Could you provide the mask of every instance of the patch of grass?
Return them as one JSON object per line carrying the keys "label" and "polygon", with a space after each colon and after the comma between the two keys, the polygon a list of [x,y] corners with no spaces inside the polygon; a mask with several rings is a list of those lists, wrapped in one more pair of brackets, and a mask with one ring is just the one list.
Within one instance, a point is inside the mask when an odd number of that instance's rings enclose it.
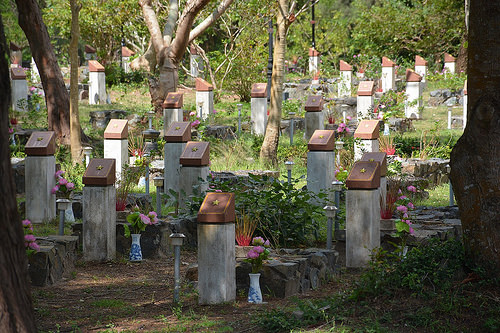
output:
{"label": "patch of grass", "polygon": [[450,202],[449,201],[449,184],[443,184],[428,190],[429,196],[427,199],[421,199],[415,202],[416,205],[420,206],[441,207],[448,206]]}

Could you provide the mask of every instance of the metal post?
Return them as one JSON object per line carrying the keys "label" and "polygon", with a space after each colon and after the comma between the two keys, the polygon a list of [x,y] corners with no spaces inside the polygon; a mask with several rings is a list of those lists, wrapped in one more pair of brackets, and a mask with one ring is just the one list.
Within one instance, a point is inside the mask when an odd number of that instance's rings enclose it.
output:
{"label": "metal post", "polygon": [[451,130],[452,126],[452,107],[450,106],[448,106],[448,130]]}
{"label": "metal post", "polygon": [[288,184],[290,185],[292,180],[292,171],[294,163],[293,161],[286,161],[285,164],[287,171],[288,180]]}
{"label": "metal post", "polygon": [[170,235],[171,242],[174,247],[174,288],[173,299],[174,303],[178,303],[180,294],[180,249],[182,244],[185,237],[182,233],[174,233]]}
{"label": "metal post", "polygon": [[294,128],[294,118],[295,114],[294,112],[290,112],[289,114],[290,118],[290,146],[294,145],[293,144]]}
{"label": "metal post", "polygon": [[241,135],[241,116],[242,108],[242,104],[237,104],[238,110],[238,137],[242,136]]}
{"label": "metal post", "polygon": [[161,217],[161,195],[163,191],[162,189],[163,188],[158,186],[156,189],[156,212],[158,217]]}
{"label": "metal post", "polygon": [[337,208],[336,206],[325,206],[324,208],[326,216],[327,216],[327,242],[326,246],[328,250],[332,250],[332,227],[333,221],[335,217]]}
{"label": "metal post", "polygon": [[269,49],[268,47],[269,54],[267,70],[267,99],[268,103],[270,102],[271,94],[271,83],[273,67],[273,27],[272,18],[270,18],[269,20],[268,35],[269,33],[268,42]]}
{"label": "metal post", "polygon": [[311,7],[311,15],[312,17],[311,21],[312,29],[312,48],[315,49],[315,12],[314,7],[315,9],[314,2]]}

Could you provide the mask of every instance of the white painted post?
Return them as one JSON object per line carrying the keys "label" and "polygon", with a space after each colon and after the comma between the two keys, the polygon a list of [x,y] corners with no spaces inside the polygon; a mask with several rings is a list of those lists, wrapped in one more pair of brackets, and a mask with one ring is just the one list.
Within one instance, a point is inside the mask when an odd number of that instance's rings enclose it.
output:
{"label": "white painted post", "polygon": [[363,81],[359,83],[357,95],[357,110],[358,122],[364,119],[368,119],[370,118],[369,114],[370,110],[373,110],[374,100],[374,81]]}
{"label": "white painted post", "polygon": [[131,50],[127,47],[125,46],[121,46],[122,67],[125,73],[129,73],[130,71],[130,57],[134,56],[135,54],[135,52]]}
{"label": "white painted post", "polygon": [[415,58],[415,72],[421,76],[422,78],[421,82],[423,83],[427,82],[425,80],[426,74],[427,76],[428,63],[425,59],[420,56],[416,55]]}
{"label": "white painted post", "polygon": [[106,92],[105,77],[105,68],[96,60],[89,60],[89,104],[102,104],[106,103],[107,96]]}
{"label": "white painted post", "polygon": [[251,113],[252,133],[255,135],[264,135],[266,130],[267,122],[267,83],[256,83],[252,85],[251,92]]}
{"label": "white painted post", "polygon": [[452,74],[455,73],[456,69],[455,70],[456,58],[451,55],[447,53],[445,53],[444,58],[444,67],[445,73],[447,72]]}
{"label": "white painted post", "polygon": [[352,81],[352,66],[346,62],[342,60],[340,60],[340,79],[338,85],[338,97],[343,97],[347,96],[350,97],[351,95]]}
{"label": "white painted post", "polygon": [[309,48],[309,73],[314,75],[318,73],[319,69],[319,61],[320,53],[316,50],[313,48]]}
{"label": "white painted post", "polygon": [[203,79],[198,77],[195,82],[196,94],[196,105],[201,105],[201,110],[202,108],[201,115],[202,119],[205,120],[209,118],[210,113],[212,113],[214,108],[213,93],[213,86],[209,83]]}
{"label": "white painted post", "polygon": [[388,58],[383,56],[382,61],[382,92],[385,92],[389,90],[395,90],[396,86],[395,85],[395,66],[396,64]]}
{"label": "white painted post", "polygon": [[418,119],[420,118],[419,108],[422,106],[422,88],[421,81],[422,77],[411,69],[407,69],[406,74],[406,91],[407,99],[405,107],[405,117],[409,118]]}

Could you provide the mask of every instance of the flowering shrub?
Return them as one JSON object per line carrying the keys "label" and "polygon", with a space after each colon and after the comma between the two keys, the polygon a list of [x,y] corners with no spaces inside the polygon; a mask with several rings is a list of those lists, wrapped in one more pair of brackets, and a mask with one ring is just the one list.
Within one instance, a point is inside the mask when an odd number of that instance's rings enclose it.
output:
{"label": "flowering shrub", "polygon": [[269,257],[270,252],[269,248],[270,244],[269,240],[264,241],[263,237],[255,237],[252,241],[253,248],[247,253],[247,257],[245,261],[250,263],[252,267],[252,273],[254,274],[258,273],[261,269],[264,261]]}
{"label": "flowering shrub", "polygon": [[381,117],[385,121],[392,117],[399,118],[404,118],[405,112],[405,104],[407,99],[407,95],[403,92],[398,92],[391,90],[389,90],[382,95],[380,99],[378,104],[374,107],[374,113],[380,113],[384,115]]}
{"label": "flowering shrub", "polygon": [[350,131],[350,130],[348,126],[343,122],[342,122],[338,125],[337,132],[338,133],[342,133],[340,134],[349,133]]}
{"label": "flowering shrub", "polygon": [[65,172],[61,170],[60,170],[55,173],[56,185],[52,188],[51,193],[54,194],[59,195],[66,198],[69,198],[71,192],[74,188],[75,187],[74,183],[70,182],[65,178],[62,176]]}
{"label": "flowering shrub", "polygon": [[27,219],[22,221],[24,232],[25,249],[28,257],[35,253],[39,251],[40,249],[39,245],[36,242],[36,238],[33,234],[33,228],[32,224],[30,220]]}
{"label": "flowering shrub", "polygon": [[[411,218],[411,212],[416,208],[407,196],[403,195],[401,190],[398,192],[400,196],[399,196],[395,203],[396,209],[396,213],[399,218],[395,221],[396,231],[396,236],[400,237],[404,237],[408,234],[412,234],[415,232],[411,226],[412,225]],[[407,187],[407,191],[412,193],[416,193],[416,187],[412,185]]]}
{"label": "flowering shrub", "polygon": [[137,205],[133,208],[133,212],[127,216],[127,220],[130,224],[130,228],[128,225],[124,225],[125,232],[124,233],[126,237],[129,237],[131,233],[134,234],[139,234],[146,229],[146,225],[153,225],[158,224],[158,220],[156,212],[151,211],[146,215],[142,213]]}

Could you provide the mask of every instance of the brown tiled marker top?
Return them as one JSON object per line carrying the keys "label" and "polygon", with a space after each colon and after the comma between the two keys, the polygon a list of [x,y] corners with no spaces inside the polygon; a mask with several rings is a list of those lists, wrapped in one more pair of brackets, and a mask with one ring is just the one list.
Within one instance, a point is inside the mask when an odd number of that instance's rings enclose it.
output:
{"label": "brown tiled marker top", "polygon": [[189,122],[173,122],[170,127],[165,134],[165,141],[168,142],[187,142],[191,140],[191,127]]}
{"label": "brown tiled marker top", "polygon": [[54,155],[56,150],[55,136],[55,132],[51,131],[38,131],[32,133],[25,146],[25,153],[29,156],[47,156]]}
{"label": "brown tiled marker top", "polygon": [[382,67],[394,67],[396,65],[393,61],[388,58],[384,56],[383,58],[382,56]]}
{"label": "brown tiled marker top", "polygon": [[374,161],[380,164],[380,175],[382,176],[386,176],[387,174],[387,154],[384,152],[367,152],[362,155],[360,161],[368,161],[372,162]]}
{"label": "brown tiled marker top", "polygon": [[447,53],[445,53],[444,56],[444,62],[454,62],[456,61],[455,57],[454,57],[451,55]]}
{"label": "brown tiled marker top", "polygon": [[256,83],[252,85],[251,92],[251,97],[254,98],[263,98],[267,97],[267,83]]}
{"label": "brown tiled marker top", "polygon": [[26,78],[26,74],[23,68],[19,67],[14,67],[10,69],[11,71],[11,79],[14,80],[25,80]]}
{"label": "brown tiled marker top", "polygon": [[357,96],[372,96],[374,93],[374,81],[361,81],[358,86]]}
{"label": "brown tiled marker top", "polygon": [[196,92],[197,91],[212,91],[213,89],[213,88],[212,84],[208,83],[208,82],[201,78],[196,78],[195,85]]}
{"label": "brown tiled marker top", "polygon": [[323,104],[324,102],[322,96],[309,96],[305,104],[305,110],[309,112],[318,112],[323,110]]}
{"label": "brown tiled marker top", "polygon": [[320,55],[319,51],[317,51],[317,50],[313,48],[309,48],[309,57],[313,57],[314,56],[316,57]]}
{"label": "brown tiled marker top", "polygon": [[115,182],[116,162],[115,159],[107,158],[105,159],[91,159],[83,176],[82,180],[83,184],[93,186],[104,186],[113,185]]}
{"label": "brown tiled marker top", "polygon": [[428,61],[427,61],[422,57],[418,55],[416,55],[415,58],[415,66],[426,66],[428,65]]}
{"label": "brown tiled marker top", "polygon": [[92,72],[104,72],[105,70],[104,66],[100,64],[97,60],[90,60],[88,61],[89,71]]}
{"label": "brown tiled marker top", "polygon": [[179,109],[183,107],[183,92],[169,92],[166,98],[163,103],[163,108],[170,109]]}
{"label": "brown tiled marker top", "polygon": [[315,130],[308,143],[308,149],[311,151],[333,151],[335,148],[335,130]]}
{"label": "brown tiled marker top", "polygon": [[359,161],[354,164],[346,180],[346,186],[350,189],[376,189],[380,187],[380,167],[378,162],[364,161]]}
{"label": "brown tiled marker top", "polygon": [[104,139],[128,139],[128,120],[124,119],[111,119],[106,128],[104,132]]}
{"label": "brown tiled marker top", "polygon": [[96,53],[96,49],[93,47],[89,45],[85,45],[85,53]]}
{"label": "brown tiled marker top", "polygon": [[131,50],[127,47],[126,46],[122,46],[121,50],[122,56],[123,57],[130,57],[136,54],[135,53],[135,52]]}
{"label": "brown tiled marker top", "polygon": [[205,166],[209,164],[209,143],[207,142],[190,141],[186,144],[185,148],[180,157],[180,164],[184,166]]}
{"label": "brown tiled marker top", "polygon": [[352,66],[346,62],[342,60],[340,60],[340,71],[352,71]]}
{"label": "brown tiled marker top", "polygon": [[380,124],[379,120],[362,120],[359,124],[354,134],[354,137],[357,138],[369,140],[379,139]]}
{"label": "brown tiled marker top", "polygon": [[421,82],[422,78],[423,77],[411,69],[407,69],[406,72],[406,82]]}
{"label": "brown tiled marker top", "polygon": [[220,192],[210,192],[206,194],[206,195],[198,213],[197,218],[197,223],[230,223],[235,221],[235,197],[234,193]]}

